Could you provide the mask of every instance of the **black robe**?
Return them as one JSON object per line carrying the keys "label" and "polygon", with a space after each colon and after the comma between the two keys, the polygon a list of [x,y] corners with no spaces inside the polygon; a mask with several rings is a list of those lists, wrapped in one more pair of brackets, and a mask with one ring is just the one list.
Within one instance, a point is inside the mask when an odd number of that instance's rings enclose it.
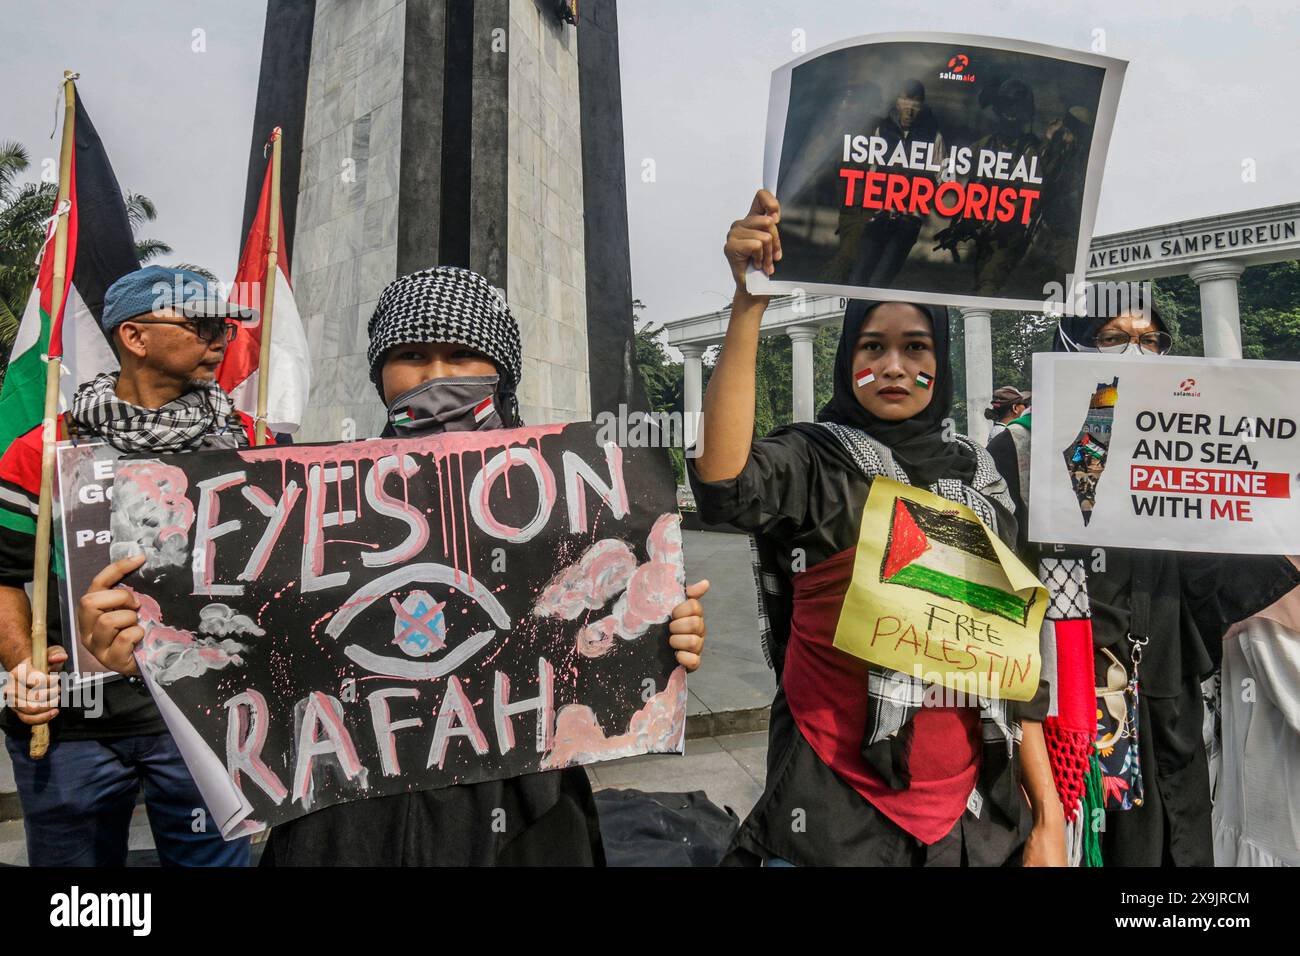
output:
{"label": "black robe", "polygon": [[[1108,548],[1095,550],[1032,544],[1021,538],[1021,558],[1036,569],[1039,556],[1078,557],[1085,562],[1095,648],[1108,647],[1131,673],[1130,632],[1135,604],[1148,604],[1146,632],[1149,638],[1139,668],[1139,757],[1146,793],[1142,807],[1108,812],[1101,846],[1105,866],[1213,866],[1208,768],[1203,738],[1203,704],[1200,684],[1220,666],[1222,637],[1229,626],[1265,608],[1300,583],[1300,573],[1285,557],[1205,554]],[[1022,499],[1014,442],[1008,431],[993,438],[988,449],[1011,490],[1018,517],[1027,516],[1027,503]],[[1103,683],[1106,660],[1097,655],[1097,683]]]}

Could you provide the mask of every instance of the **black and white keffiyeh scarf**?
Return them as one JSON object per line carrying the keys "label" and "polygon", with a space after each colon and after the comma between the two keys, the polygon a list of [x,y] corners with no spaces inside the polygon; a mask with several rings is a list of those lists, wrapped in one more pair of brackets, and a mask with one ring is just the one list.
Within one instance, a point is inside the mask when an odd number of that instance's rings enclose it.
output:
{"label": "black and white keffiyeh scarf", "polygon": [[466,346],[486,355],[496,365],[500,376],[497,387],[498,410],[506,427],[517,427],[520,423],[516,393],[522,372],[520,330],[502,294],[478,273],[458,267],[441,266],[400,276],[383,289],[368,325],[369,345],[367,354],[372,380],[383,399],[382,372],[385,355],[395,346],[417,343],[452,343]]}
{"label": "black and white keffiyeh scarf", "polygon": [[[868,672],[869,709],[862,747],[864,759],[894,788],[905,789],[910,783],[906,755],[910,748],[910,730],[913,718],[925,703],[927,684],[912,675],[872,665]],[[999,523],[990,499],[1012,511],[1012,504],[1004,481],[986,450],[966,436],[955,435],[953,439],[966,447],[976,460],[975,473],[969,484],[947,477],[930,484],[929,491],[971,508],[995,534]],[[1012,760],[1023,735],[1018,721],[1009,714],[1008,701],[979,697],[985,780],[1012,780],[1000,772]],[[817,426],[829,430],[868,477],[884,476],[904,484],[913,484],[888,449],[861,430],[832,422],[817,422]],[[764,598],[759,604],[763,647],[770,666],[775,666],[784,649],[773,634],[773,620],[764,603],[770,600],[776,608],[790,596],[777,593],[784,587],[763,558],[763,543],[751,538],[755,577]],[[990,794],[998,802],[1010,806],[1011,794]]]}
{"label": "black and white keffiyeh scarf", "polygon": [[96,378],[81,385],[74,395],[68,417],[75,429],[96,435],[122,452],[149,452],[166,453],[192,449],[202,445],[209,447],[242,447],[247,441],[242,428],[232,424],[235,414],[232,400],[215,381],[193,387],[178,398],[156,409],[143,408],[125,401],[115,395],[118,373],[100,373]]}

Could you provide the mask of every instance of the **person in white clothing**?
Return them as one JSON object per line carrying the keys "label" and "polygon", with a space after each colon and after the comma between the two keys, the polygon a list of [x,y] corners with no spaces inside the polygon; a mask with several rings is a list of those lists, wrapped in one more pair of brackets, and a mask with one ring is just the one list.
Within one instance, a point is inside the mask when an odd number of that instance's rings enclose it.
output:
{"label": "person in white clothing", "polygon": [[1300,590],[1293,590],[1266,610],[1234,626],[1224,638],[1222,670],[1222,740],[1213,811],[1214,858],[1217,866],[1300,866]]}

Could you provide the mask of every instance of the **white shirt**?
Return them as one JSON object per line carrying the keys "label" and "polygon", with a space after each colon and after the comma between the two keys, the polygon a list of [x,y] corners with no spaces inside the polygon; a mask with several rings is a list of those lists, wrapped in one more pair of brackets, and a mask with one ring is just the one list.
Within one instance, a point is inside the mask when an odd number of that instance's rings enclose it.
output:
{"label": "white shirt", "polygon": [[1270,618],[1255,617],[1234,628],[1225,639],[1222,672],[1222,746],[1213,813],[1214,850],[1216,866],[1300,866],[1300,633]]}

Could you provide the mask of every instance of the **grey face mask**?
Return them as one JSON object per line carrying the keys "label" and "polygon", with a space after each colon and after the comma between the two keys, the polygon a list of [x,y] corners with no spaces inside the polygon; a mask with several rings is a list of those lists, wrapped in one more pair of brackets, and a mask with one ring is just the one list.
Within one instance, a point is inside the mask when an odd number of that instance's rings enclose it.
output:
{"label": "grey face mask", "polygon": [[389,406],[388,419],[397,434],[402,437],[434,433],[482,430],[504,427],[497,405],[496,389],[499,375],[435,378],[397,396]]}

